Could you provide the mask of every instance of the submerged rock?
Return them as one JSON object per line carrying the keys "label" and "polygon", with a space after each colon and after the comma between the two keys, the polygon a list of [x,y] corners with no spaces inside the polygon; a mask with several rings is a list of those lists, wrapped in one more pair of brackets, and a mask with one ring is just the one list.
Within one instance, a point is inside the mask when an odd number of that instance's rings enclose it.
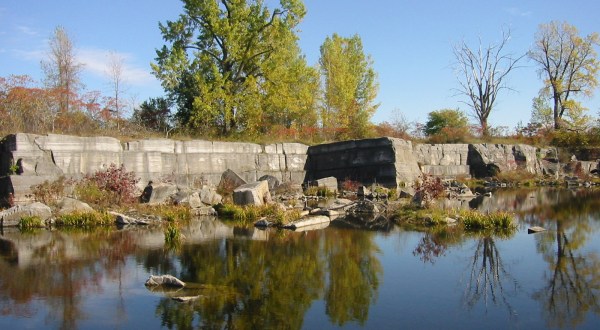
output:
{"label": "submerged rock", "polygon": [[158,286],[181,287],[185,287],[185,283],[177,278],[171,275],[161,275],[159,276],[151,275],[145,283],[146,286]]}

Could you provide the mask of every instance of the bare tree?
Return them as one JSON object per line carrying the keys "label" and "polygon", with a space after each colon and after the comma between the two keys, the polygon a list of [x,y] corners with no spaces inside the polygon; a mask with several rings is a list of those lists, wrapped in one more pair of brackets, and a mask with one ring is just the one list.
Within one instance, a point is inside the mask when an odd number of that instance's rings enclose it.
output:
{"label": "bare tree", "polygon": [[59,105],[58,109],[60,113],[68,113],[73,97],[82,86],[79,78],[83,65],[77,61],[73,43],[65,29],[61,26],[57,26],[52,36],[49,41],[49,48],[48,58],[41,62],[42,69],[45,75],[45,82],[48,87],[57,91],[59,98]]}
{"label": "bare tree", "polygon": [[107,74],[110,80],[110,84],[112,91],[112,107],[111,111],[115,114],[117,121],[117,129],[121,128],[120,127],[120,119],[122,114],[122,110],[125,105],[123,100],[122,95],[126,90],[124,76],[123,78],[124,70],[124,58],[120,54],[111,51],[109,55],[109,59],[108,63]]}
{"label": "bare tree", "polygon": [[503,31],[501,41],[496,44],[491,44],[487,47],[483,47],[480,40],[478,49],[474,50],[469,47],[464,41],[454,46],[454,52],[457,62],[456,67],[460,88],[458,89],[459,93],[468,97],[469,101],[465,103],[471,108],[481,127],[482,136],[489,136],[488,118],[494,107],[499,92],[504,89],[510,89],[505,83],[505,79],[512,70],[517,68],[516,63],[526,55],[515,56],[505,53],[505,47],[510,39],[510,31],[506,32]]}
{"label": "bare tree", "polygon": [[569,97],[579,94],[591,96],[594,90],[598,85],[597,75],[600,65],[593,45],[599,45],[599,35],[595,32],[582,39],[578,34],[577,29],[565,22],[561,23],[554,21],[540,25],[536,37],[534,46],[528,53],[529,57],[539,65],[539,75],[546,82],[539,95],[549,96],[553,101],[553,116],[555,129],[560,129],[562,125],[562,119],[565,112],[576,112],[583,108],[575,101]]}

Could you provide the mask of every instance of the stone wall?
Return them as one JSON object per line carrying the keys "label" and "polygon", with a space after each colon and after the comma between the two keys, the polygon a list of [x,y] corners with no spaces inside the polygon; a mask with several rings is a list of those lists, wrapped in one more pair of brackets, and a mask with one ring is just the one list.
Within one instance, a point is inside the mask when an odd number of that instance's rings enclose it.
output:
{"label": "stone wall", "polygon": [[232,142],[216,142],[199,140],[179,141],[164,139],[150,139],[122,143],[117,139],[109,137],[81,137],[51,134],[41,135],[19,133],[5,137],[0,145],[0,176],[8,173],[11,165],[18,164],[17,174],[2,178],[0,195],[4,196],[13,191],[18,201],[26,198],[31,186],[63,175],[68,178],[79,178],[112,164],[123,164],[128,171],[133,171],[140,180],[139,187],[143,187],[149,180],[174,182],[179,185],[189,186],[204,183],[218,184],[221,174],[228,169],[235,171],[249,183],[264,175],[271,175],[283,182],[291,181],[299,183],[304,181],[307,146],[299,143],[282,143],[266,145]]}
{"label": "stone wall", "polygon": [[375,139],[352,140],[312,146],[308,148],[306,164],[306,181],[311,181],[327,177],[336,177],[339,183],[347,179],[367,184],[377,183],[384,186],[396,188],[399,184],[411,183],[421,174],[410,141],[392,138],[379,138]]}

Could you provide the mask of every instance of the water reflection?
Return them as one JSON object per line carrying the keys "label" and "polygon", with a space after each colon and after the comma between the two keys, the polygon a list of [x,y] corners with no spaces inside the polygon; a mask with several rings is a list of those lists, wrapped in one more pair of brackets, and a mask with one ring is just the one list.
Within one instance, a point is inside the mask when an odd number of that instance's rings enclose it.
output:
{"label": "water reflection", "polygon": [[548,268],[544,273],[545,286],[533,294],[534,299],[540,302],[544,306],[543,310],[549,327],[574,327],[582,322],[588,312],[600,313],[600,306],[598,302],[600,291],[600,260],[597,253],[585,249],[586,243],[598,229],[598,221],[600,213],[600,195],[596,192],[585,190],[562,192],[555,191],[550,195],[556,202],[553,206],[538,210],[528,215],[527,219],[532,222],[553,227],[551,232],[536,236],[537,250],[542,254],[544,261],[548,264]]}
{"label": "water reflection", "polygon": [[326,312],[332,322],[341,326],[349,322],[363,323],[367,320],[370,306],[376,297],[382,270],[377,257],[378,249],[371,236],[355,230],[345,230],[329,231],[325,230],[304,233],[280,232],[264,242],[232,239],[210,242],[206,244],[184,246],[180,255],[175,256],[182,267],[177,271],[185,282],[208,283],[212,286],[224,288],[209,294],[203,293],[200,298],[189,304],[178,304],[167,298],[162,299],[156,309],[162,320],[162,325],[171,328],[187,328],[198,326],[212,328],[257,328],[294,329],[301,328],[305,313],[314,301],[323,296],[326,303]]}
{"label": "water reflection", "polygon": [[[166,250],[162,228],[127,228],[123,230],[108,228],[86,231],[3,232],[0,242],[0,326],[65,328],[106,327],[140,328],[140,324],[154,328],[158,323],[167,328],[270,328],[299,329],[309,323],[308,315],[319,318],[318,324],[324,327],[389,327],[403,313],[390,313],[389,306],[428,305],[427,297],[440,298],[436,314],[456,317],[451,325],[474,328],[487,321],[502,320],[501,327],[529,321],[537,327],[573,327],[593,324],[599,316],[600,261],[597,237],[600,224],[600,193],[589,191],[550,190],[516,191],[511,202],[509,193],[497,192],[481,205],[491,210],[495,207],[516,211],[521,222],[520,233],[508,232],[469,233],[452,226],[436,227],[424,232],[403,231],[376,217],[368,221],[368,231],[347,219],[337,220],[327,229],[301,232],[236,228],[212,218],[193,221],[180,230],[186,238],[178,249]],[[189,283],[185,289],[176,291],[148,291],[142,285],[148,274],[172,274]],[[546,233],[527,235],[522,232],[533,224],[550,229]],[[176,296],[196,296],[195,300],[183,303],[170,299]],[[417,317],[430,315],[431,310],[426,307],[422,310],[411,310]],[[394,250],[401,232],[408,245]],[[25,322],[32,319],[42,320],[32,326]],[[512,319],[527,312],[529,318]],[[404,292],[419,292],[407,297]]]}

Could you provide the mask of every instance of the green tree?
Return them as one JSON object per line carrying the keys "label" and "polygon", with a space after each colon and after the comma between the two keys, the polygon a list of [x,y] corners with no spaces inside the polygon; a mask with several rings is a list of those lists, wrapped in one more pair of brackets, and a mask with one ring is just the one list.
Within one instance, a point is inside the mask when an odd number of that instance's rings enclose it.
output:
{"label": "green tree", "polygon": [[135,109],[132,117],[133,121],[138,123],[146,128],[154,131],[167,133],[172,128],[171,115],[171,109],[172,105],[170,101],[163,97],[158,97],[156,98],[151,98],[143,102],[138,109]]}
{"label": "green tree", "polygon": [[469,130],[468,124],[468,120],[464,113],[457,109],[443,109],[441,110],[433,111],[428,114],[428,119],[423,129],[425,135],[439,142],[458,142],[463,141]]}
{"label": "green tree", "polygon": [[597,76],[600,65],[594,46],[599,44],[600,39],[597,33],[590,34],[584,38],[580,37],[576,28],[565,22],[561,23],[554,21],[547,24],[541,24],[536,35],[534,47],[528,52],[529,57],[538,64],[540,77],[544,80],[544,86],[541,90],[541,94],[547,96],[553,100],[553,111],[554,129],[560,129],[563,125],[563,117],[565,113],[576,112],[573,117],[580,117],[583,107],[572,97],[582,94],[590,97],[598,84]]}
{"label": "green tree", "polygon": [[[283,58],[278,53],[287,51],[297,43],[295,28],[305,14],[304,4],[299,0],[280,0],[280,7],[271,10],[260,0],[184,0],[184,13],[175,21],[168,21],[160,26],[161,33],[168,44],[157,50],[156,63],[152,64],[154,74],[162,83],[170,98],[176,101],[178,109],[177,115],[182,122],[192,128],[199,129],[217,129],[220,134],[228,135],[233,132],[256,131],[262,124],[264,118],[263,107],[265,85],[269,78],[268,69],[276,66],[272,61]],[[293,61],[277,64],[285,66]]]}
{"label": "green tree", "polygon": [[341,37],[334,33],[332,37],[327,37],[320,49],[321,55],[319,62],[324,85],[323,106],[321,116],[322,125],[325,130],[333,130],[337,132],[337,138],[361,138],[366,136],[370,130],[370,119],[379,105],[374,103],[378,91],[377,75],[373,68],[373,62],[370,56],[364,54],[362,42],[358,35],[348,38]]}

